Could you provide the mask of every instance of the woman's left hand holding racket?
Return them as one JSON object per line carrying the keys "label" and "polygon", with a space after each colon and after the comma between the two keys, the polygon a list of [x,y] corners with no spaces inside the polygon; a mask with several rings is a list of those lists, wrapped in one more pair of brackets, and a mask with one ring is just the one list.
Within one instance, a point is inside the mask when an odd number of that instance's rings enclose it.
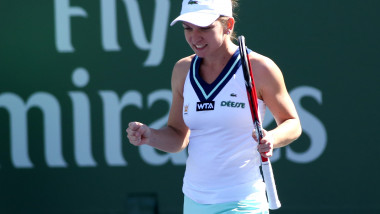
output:
{"label": "woman's left hand holding racket", "polygon": [[[274,147],[273,145],[274,143],[274,136],[269,132],[264,129],[262,129],[263,138],[260,141],[257,148],[258,152],[260,153],[262,157],[268,158],[272,156]],[[252,137],[258,142],[258,138],[257,137],[255,129],[252,133]]]}

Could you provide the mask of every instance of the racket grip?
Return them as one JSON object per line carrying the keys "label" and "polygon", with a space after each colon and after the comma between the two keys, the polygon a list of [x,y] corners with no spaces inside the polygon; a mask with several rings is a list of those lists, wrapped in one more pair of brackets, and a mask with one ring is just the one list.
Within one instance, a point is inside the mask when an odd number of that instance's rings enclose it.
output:
{"label": "racket grip", "polygon": [[262,162],[262,170],[266,187],[267,196],[269,205],[269,209],[273,210],[277,209],[281,207],[281,204],[278,197],[274,178],[273,173],[272,167],[269,159],[268,158],[266,162]]}

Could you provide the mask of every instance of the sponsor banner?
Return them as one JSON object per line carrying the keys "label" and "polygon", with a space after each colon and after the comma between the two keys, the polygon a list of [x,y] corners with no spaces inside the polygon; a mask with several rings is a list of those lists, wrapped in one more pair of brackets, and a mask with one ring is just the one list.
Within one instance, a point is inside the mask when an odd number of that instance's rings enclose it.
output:
{"label": "sponsor banner", "polygon": [[[186,150],[170,155],[147,146],[135,147],[128,143],[125,131],[130,121],[140,121],[158,129],[166,125],[172,100],[171,83],[171,71],[177,60],[193,53],[184,39],[181,23],[169,28],[169,24],[179,13],[181,5],[178,1],[160,0],[103,0],[91,1],[69,0],[34,1],[0,0],[0,213],[132,213],[133,209],[148,209],[153,213],[170,214],[181,213],[183,201],[181,189],[187,154]],[[283,1],[269,2],[241,1],[235,29],[238,35],[244,34],[249,48],[274,60],[282,71],[289,91],[301,119],[303,134],[294,144],[275,150],[272,159],[279,195],[283,205],[279,213],[380,213],[377,205],[380,189],[375,184],[380,177],[380,173],[371,166],[377,163],[376,153],[379,148],[377,133],[378,102],[375,98],[379,90],[378,57],[380,30],[377,26],[379,3],[366,0],[354,2]],[[225,100],[220,103],[208,102],[197,102],[197,111],[209,111],[215,108],[246,108],[246,104]],[[277,125],[268,108],[262,127],[270,129]],[[364,159],[372,165],[365,164],[357,158]],[[367,182],[357,182],[365,177]],[[189,110],[185,105],[184,114]]]}

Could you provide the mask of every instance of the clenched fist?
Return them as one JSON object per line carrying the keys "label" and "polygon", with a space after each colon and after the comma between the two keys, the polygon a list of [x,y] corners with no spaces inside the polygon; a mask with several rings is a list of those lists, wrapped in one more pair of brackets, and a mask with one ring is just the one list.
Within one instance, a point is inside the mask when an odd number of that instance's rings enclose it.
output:
{"label": "clenched fist", "polygon": [[139,146],[144,144],[148,144],[150,136],[151,136],[151,132],[150,128],[146,125],[142,123],[138,122],[130,122],[126,131],[128,134],[127,136],[131,144],[136,145],[134,146]]}

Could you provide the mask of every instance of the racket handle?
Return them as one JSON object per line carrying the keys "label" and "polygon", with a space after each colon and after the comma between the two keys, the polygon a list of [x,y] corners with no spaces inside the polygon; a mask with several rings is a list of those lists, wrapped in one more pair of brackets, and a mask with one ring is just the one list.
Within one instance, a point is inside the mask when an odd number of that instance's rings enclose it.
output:
{"label": "racket handle", "polygon": [[274,178],[271,164],[269,159],[268,158],[266,162],[262,162],[262,170],[266,187],[267,196],[269,205],[269,209],[273,210],[277,209],[281,207],[281,204],[278,197],[276,187]]}

